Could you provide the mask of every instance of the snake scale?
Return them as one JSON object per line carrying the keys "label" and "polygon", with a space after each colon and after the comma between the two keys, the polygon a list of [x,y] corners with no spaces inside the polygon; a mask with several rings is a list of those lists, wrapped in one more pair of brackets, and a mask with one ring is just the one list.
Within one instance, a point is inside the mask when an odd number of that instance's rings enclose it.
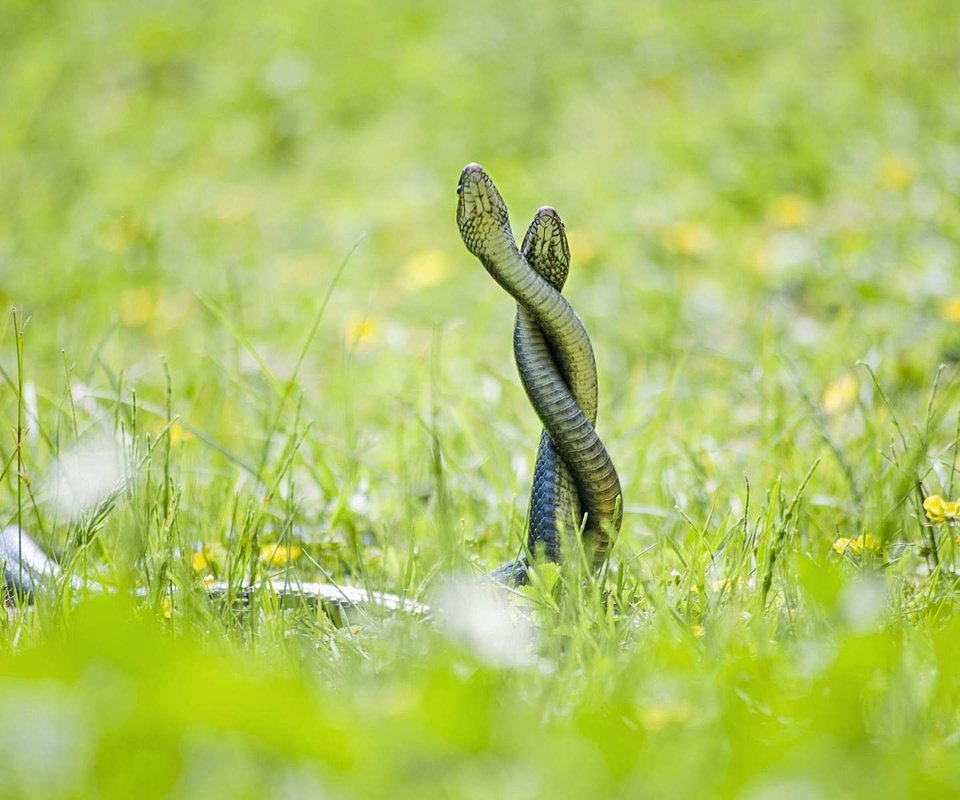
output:
{"label": "snake scale", "polygon": [[[595,568],[604,562],[611,537],[619,532],[622,516],[622,490],[615,467],[595,428],[598,392],[595,359],[589,337],[579,317],[560,293],[569,267],[569,250],[560,216],[551,207],[538,210],[519,250],[515,244],[505,203],[489,176],[479,165],[469,164],[462,171],[458,188],[457,222],[465,246],[481,262],[487,271],[518,303],[514,334],[514,352],[523,387],[543,426],[531,493],[528,550],[535,554],[540,548],[550,560],[560,560],[565,539],[582,528],[585,545],[592,550]],[[525,579],[525,559],[496,569],[494,576],[501,580],[520,583]]]}

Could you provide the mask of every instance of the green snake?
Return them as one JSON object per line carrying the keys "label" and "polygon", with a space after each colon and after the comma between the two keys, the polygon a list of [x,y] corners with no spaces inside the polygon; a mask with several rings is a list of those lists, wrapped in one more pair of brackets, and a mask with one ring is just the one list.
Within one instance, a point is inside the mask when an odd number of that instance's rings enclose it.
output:
{"label": "green snake", "polygon": [[[522,253],[515,244],[505,203],[492,181],[480,166],[472,163],[463,169],[458,187],[457,222],[466,248],[479,259],[487,271],[518,303],[514,340],[515,355],[523,386],[544,427],[531,491],[529,549],[532,554],[541,547],[548,558],[559,561],[561,544],[571,528],[580,529],[580,514],[586,515],[582,527],[585,544],[592,549],[595,567],[604,561],[611,536],[618,534],[622,518],[622,491],[617,471],[594,427],[597,409],[597,383],[595,359],[589,337],[578,316],[560,293],[569,264],[569,252],[561,220],[553,209],[540,208],[525,236]],[[526,564],[519,562],[494,572],[498,578],[522,582]]]}
{"label": "green snake", "polygon": [[[579,531],[582,515],[579,497],[573,477],[558,453],[548,433],[542,431],[533,476],[530,501],[528,549],[531,553],[542,547],[547,558],[554,561],[560,561],[561,542],[570,543],[572,535]],[[538,210],[523,240],[521,255],[557,292],[561,292],[569,270],[569,249],[562,221],[552,208],[545,207]],[[524,305],[518,303],[514,331],[514,353],[522,381],[530,397],[537,397],[538,385],[530,381],[540,364],[557,370],[557,360],[534,317]],[[596,371],[594,367],[587,376],[592,381],[580,387],[589,409],[586,414],[591,424],[595,424],[597,389]]]}

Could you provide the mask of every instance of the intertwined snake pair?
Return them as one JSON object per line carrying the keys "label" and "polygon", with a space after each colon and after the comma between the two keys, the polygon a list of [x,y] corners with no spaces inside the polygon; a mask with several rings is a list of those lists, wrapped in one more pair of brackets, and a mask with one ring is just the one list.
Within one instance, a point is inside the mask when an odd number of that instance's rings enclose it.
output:
{"label": "intertwined snake pair", "polygon": [[[457,221],[463,241],[495,280],[518,302],[514,334],[514,352],[523,386],[544,427],[537,456],[530,501],[528,550],[532,555],[543,549],[545,557],[559,562],[563,549],[581,529],[584,543],[592,552],[595,567],[604,561],[611,536],[618,534],[622,517],[621,485],[613,464],[595,429],[597,410],[597,372],[592,346],[581,320],[560,293],[569,270],[569,251],[563,225],[555,210],[545,207],[538,210],[518,251],[511,229],[506,205],[491,179],[479,165],[471,164],[463,169],[458,187]],[[493,575],[507,582],[524,582],[526,573],[526,558],[499,568]]]}

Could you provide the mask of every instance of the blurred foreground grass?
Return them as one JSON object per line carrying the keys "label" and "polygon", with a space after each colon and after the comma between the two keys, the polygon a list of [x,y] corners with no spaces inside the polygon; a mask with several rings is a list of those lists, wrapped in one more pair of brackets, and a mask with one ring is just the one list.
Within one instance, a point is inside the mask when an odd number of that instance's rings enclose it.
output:
{"label": "blurred foreground grass", "polygon": [[[0,442],[0,525],[21,523],[73,573],[147,595],[137,606],[79,598],[66,588],[31,609],[13,606],[2,629],[0,784],[3,796],[603,796],[886,797],[960,793],[955,541],[952,523],[927,524],[923,496],[956,497],[960,107],[955,100],[960,6],[947,2],[541,4],[231,2],[0,2],[0,15],[0,303],[18,310],[0,319],[0,419],[15,435]],[[538,205],[555,204],[568,223],[575,263],[567,291],[597,348],[601,385],[600,430],[623,476],[627,516],[604,587],[583,586],[572,568],[518,599],[535,625],[519,623],[486,596],[487,628],[449,598],[477,591],[449,576],[484,572],[518,551],[538,430],[510,362],[511,303],[461,246],[453,220],[458,170],[476,159],[503,189],[519,231]],[[254,580],[267,574],[356,584],[444,602],[446,623],[278,607],[259,594],[245,610],[207,601],[205,579]]]}

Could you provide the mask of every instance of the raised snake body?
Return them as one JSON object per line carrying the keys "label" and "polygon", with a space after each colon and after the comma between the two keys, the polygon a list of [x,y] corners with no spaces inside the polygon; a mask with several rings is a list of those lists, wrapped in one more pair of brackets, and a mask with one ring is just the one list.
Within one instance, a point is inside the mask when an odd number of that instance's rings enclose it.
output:
{"label": "raised snake body", "polygon": [[[582,518],[579,496],[573,478],[547,432],[543,431],[540,439],[530,495],[528,549],[532,554],[541,548],[548,559],[559,562],[561,555],[561,542],[570,543],[572,535],[579,531]],[[538,210],[525,236],[521,249],[522,257],[558,292],[562,291],[569,269],[569,250],[562,222],[554,209],[544,207]],[[531,312],[522,304],[518,302],[514,333],[514,352],[518,366],[550,361],[558,371],[556,354],[552,352]],[[591,382],[578,388],[588,406],[587,416],[594,424],[596,415],[597,382],[595,366],[586,376]],[[531,369],[521,369],[521,376],[528,393],[537,391],[536,386],[528,386]],[[569,378],[562,378],[569,386]]]}
{"label": "raised snake body", "polygon": [[[553,209],[541,208],[524,239],[523,254],[517,248],[511,231],[506,205],[490,178],[478,164],[465,166],[459,181],[457,219],[463,241],[491,275],[519,303],[514,342],[518,368],[526,393],[544,426],[531,497],[529,550],[541,545],[549,558],[559,558],[567,518],[579,523],[580,512],[586,515],[583,531],[585,541],[592,549],[595,566],[604,560],[611,535],[618,533],[622,517],[621,487],[614,465],[596,432],[597,388],[595,359],[587,332],[573,309],[560,293],[569,259],[562,223]],[[501,579],[523,580],[523,564],[506,565],[494,574]],[[572,499],[568,484],[572,479],[580,509]]]}

